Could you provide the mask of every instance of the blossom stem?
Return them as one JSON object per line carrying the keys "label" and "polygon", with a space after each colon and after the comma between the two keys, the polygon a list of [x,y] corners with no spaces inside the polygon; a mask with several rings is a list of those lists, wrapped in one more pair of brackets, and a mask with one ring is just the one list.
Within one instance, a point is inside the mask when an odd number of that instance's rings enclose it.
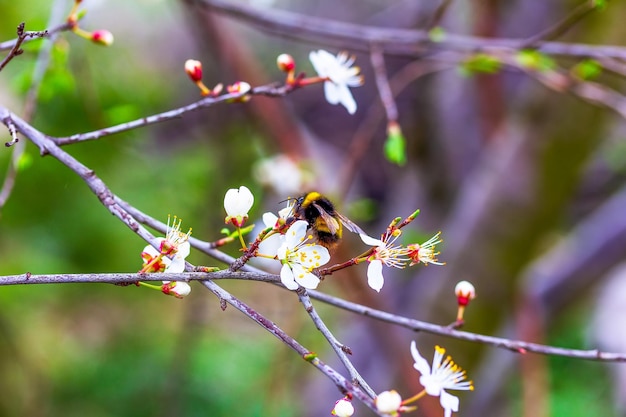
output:
{"label": "blossom stem", "polygon": [[369,256],[373,252],[374,248],[372,248],[357,257],[352,258],[345,262],[340,264],[336,264],[330,267],[321,269],[318,270],[321,276],[325,276],[330,275],[335,272],[342,269],[358,264],[366,260]]}
{"label": "blossom stem", "polygon": [[329,77],[325,77],[315,76],[316,77],[311,77],[298,80],[297,82],[298,86],[305,86],[318,83],[325,82],[330,80]]}
{"label": "blossom stem", "polygon": [[68,22],[73,24],[76,23],[77,17],[76,19],[76,14],[79,7],[80,1],[75,1],[70,12],[68,16]]}
{"label": "blossom stem", "polygon": [[211,94],[211,90],[201,81],[203,80],[199,80],[195,82],[195,83],[201,91],[201,95],[203,96],[207,96]]}
{"label": "blossom stem", "polygon": [[146,283],[144,282],[138,281],[138,285],[144,286],[146,287],[160,291],[162,290],[162,287],[160,286],[155,285]]}
{"label": "blossom stem", "polygon": [[240,242],[242,246],[243,250],[247,250],[247,247],[243,238],[243,236],[241,228],[238,226],[237,225],[237,230]]}
{"label": "blossom stem", "polygon": [[464,314],[465,306],[461,305],[458,306],[457,317],[457,322],[462,322]]}
{"label": "blossom stem", "polygon": [[425,389],[423,390],[417,394],[403,401],[402,402],[403,407],[405,405],[410,404],[415,402],[426,395],[426,391]]}
{"label": "blossom stem", "polygon": [[83,38],[88,40],[92,40],[92,33],[84,30],[79,27],[78,25],[74,25],[72,28],[72,31],[77,35]]}

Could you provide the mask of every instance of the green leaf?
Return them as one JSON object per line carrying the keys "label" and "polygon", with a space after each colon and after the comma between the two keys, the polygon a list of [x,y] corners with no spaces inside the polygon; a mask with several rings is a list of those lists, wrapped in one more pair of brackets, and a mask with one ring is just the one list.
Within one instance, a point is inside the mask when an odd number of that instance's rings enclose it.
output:
{"label": "green leaf", "polygon": [[388,135],[384,147],[384,152],[387,160],[397,165],[401,166],[406,163],[406,141],[397,123],[390,123],[388,130]]}
{"label": "green leaf", "polygon": [[501,68],[501,63],[499,59],[491,55],[485,54],[476,54],[471,56],[462,63],[460,69],[462,74],[467,75],[471,75],[475,73],[484,73],[491,74],[499,72]]}
{"label": "green leaf", "polygon": [[547,71],[552,69],[555,67],[555,63],[553,59],[546,55],[538,51],[534,50],[522,50],[517,54],[515,58],[517,63],[522,67],[527,69],[541,71]]}
{"label": "green leaf", "polygon": [[587,59],[582,61],[576,65],[572,69],[572,74],[583,80],[588,80],[597,78],[602,72],[602,66],[595,60],[591,59]]}
{"label": "green leaf", "polygon": [[432,42],[439,43],[445,40],[446,36],[446,30],[439,26],[436,26],[427,33],[429,37]]}
{"label": "green leaf", "polygon": [[600,9],[598,10],[603,10],[607,7],[608,3],[608,0],[592,0],[592,3],[593,7]]}
{"label": "green leaf", "polygon": [[23,153],[17,161],[16,167],[17,166],[17,171],[23,171],[30,167],[31,166],[33,162],[33,158],[31,154],[27,153]]}

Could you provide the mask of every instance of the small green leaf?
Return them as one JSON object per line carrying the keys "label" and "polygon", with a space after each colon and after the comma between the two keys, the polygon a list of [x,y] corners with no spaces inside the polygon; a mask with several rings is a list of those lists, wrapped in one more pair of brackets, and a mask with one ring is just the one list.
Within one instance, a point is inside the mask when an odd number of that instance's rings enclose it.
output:
{"label": "small green leaf", "polygon": [[607,7],[608,3],[608,0],[592,0],[592,6],[601,10],[603,10]]}
{"label": "small green leaf", "polygon": [[397,165],[401,166],[406,163],[406,142],[398,124],[393,122],[388,125],[388,135],[384,147],[384,152],[387,160]]}
{"label": "small green leaf", "polygon": [[17,171],[23,171],[27,169],[31,166],[33,162],[33,158],[31,154],[27,153],[23,153],[18,160],[16,164],[17,168]]}
{"label": "small green leaf", "polygon": [[471,75],[475,73],[484,73],[491,74],[499,72],[501,68],[501,63],[499,59],[491,55],[485,54],[476,54],[471,56],[467,59],[461,64],[461,73],[467,75]]}
{"label": "small green leaf", "polygon": [[517,54],[515,58],[517,62],[521,67],[532,70],[543,71],[547,71],[552,69],[555,67],[555,63],[553,59],[546,55],[538,51],[534,50],[522,50]]}
{"label": "small green leaf", "polygon": [[446,37],[446,30],[439,26],[436,26],[427,33],[429,37],[432,42],[439,43],[444,41]]}
{"label": "small green leaf", "polygon": [[597,78],[602,72],[602,67],[598,61],[591,59],[587,59],[582,61],[576,65],[572,69],[572,74],[583,80],[589,80]]}

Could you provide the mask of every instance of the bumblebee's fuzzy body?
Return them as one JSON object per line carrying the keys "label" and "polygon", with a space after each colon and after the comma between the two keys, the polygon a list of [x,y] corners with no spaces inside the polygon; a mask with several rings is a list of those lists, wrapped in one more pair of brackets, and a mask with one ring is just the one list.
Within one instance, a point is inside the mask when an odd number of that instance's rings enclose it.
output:
{"label": "bumblebee's fuzzy body", "polygon": [[343,226],[356,233],[363,233],[359,227],[337,211],[330,200],[317,192],[310,192],[301,196],[295,200],[293,211],[295,218],[308,221],[309,226],[309,230],[316,238],[319,244],[333,250],[342,238]]}

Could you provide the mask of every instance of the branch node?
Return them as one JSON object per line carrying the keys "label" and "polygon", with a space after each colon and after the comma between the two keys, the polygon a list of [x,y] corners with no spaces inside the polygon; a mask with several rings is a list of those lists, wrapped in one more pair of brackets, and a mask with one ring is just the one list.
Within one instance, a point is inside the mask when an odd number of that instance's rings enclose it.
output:
{"label": "branch node", "polygon": [[2,120],[2,121],[6,126],[12,138],[12,140],[8,142],[4,143],[6,147],[10,147],[19,142],[19,139],[17,135],[17,129],[10,116],[9,116]]}

